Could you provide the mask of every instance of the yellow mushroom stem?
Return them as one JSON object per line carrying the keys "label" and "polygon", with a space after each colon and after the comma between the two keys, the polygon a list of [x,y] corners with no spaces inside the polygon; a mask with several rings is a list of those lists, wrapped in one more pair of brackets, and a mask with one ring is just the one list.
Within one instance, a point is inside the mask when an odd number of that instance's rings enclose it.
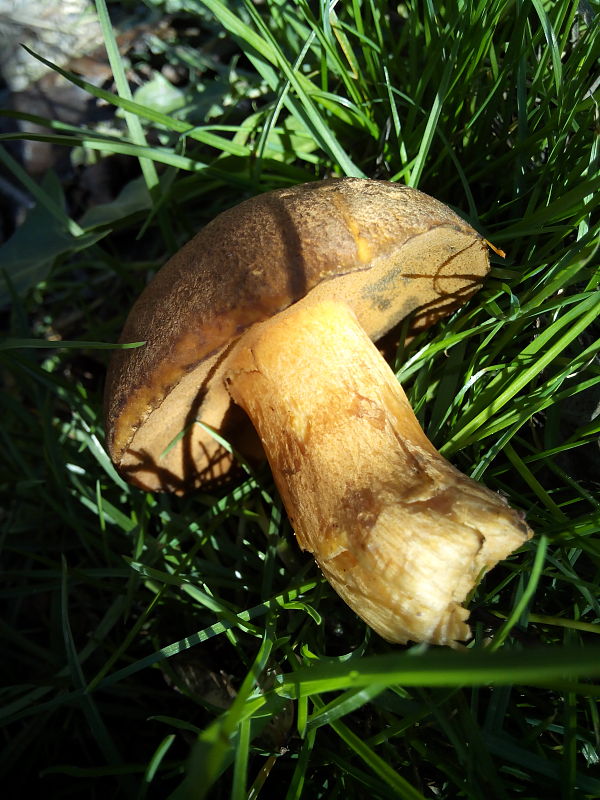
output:
{"label": "yellow mushroom stem", "polygon": [[233,400],[245,410],[260,435],[277,485],[300,546],[313,554],[325,576],[350,607],[384,638],[392,642],[423,641],[447,645],[469,637],[468,612],[461,605],[480,576],[532,536],[521,514],[511,509],[503,498],[467,477],[442,458],[422,430],[397,379],[348,307],[339,303],[302,301],[271,320],[255,325],[240,340],[229,358],[226,382]]}

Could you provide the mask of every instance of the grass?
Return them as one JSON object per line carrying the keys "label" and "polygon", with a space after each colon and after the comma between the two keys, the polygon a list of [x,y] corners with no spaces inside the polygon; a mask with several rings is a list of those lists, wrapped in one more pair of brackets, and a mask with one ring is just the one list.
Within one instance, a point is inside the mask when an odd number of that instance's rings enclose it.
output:
{"label": "grass", "polygon": [[[121,6],[96,0],[117,87],[110,92],[71,78],[120,110],[125,126],[106,132],[41,119],[47,132],[28,136],[72,148],[89,160],[120,154],[139,162],[139,175],[111,202],[76,216],[53,174],[35,184],[0,146],[3,167],[37,202],[20,229],[0,250],[8,337],[2,347],[2,551],[2,769],[4,786],[54,797],[197,798],[422,798],[599,798],[600,551],[599,393],[598,192],[600,188],[596,67],[600,48],[598,3],[486,0],[389,4],[368,0],[340,3],[270,0],[264,3],[181,0],[169,7],[202,30],[205,48],[181,34],[152,42],[154,60],[188,70],[168,112],[140,90],[131,94],[109,19]],[[491,278],[467,307],[399,350],[395,367],[431,439],[456,465],[524,509],[537,537],[484,578],[471,599],[473,640],[463,652],[387,645],[352,615],[297,547],[267,472],[216,495],[152,496],[130,487],[115,473],[103,447],[101,396],[105,364],[132,302],[161,263],[200,226],[244,196],[333,174],[386,178],[418,187],[456,208],[508,257],[494,257]],[[158,14],[167,4],[151,0]]]}

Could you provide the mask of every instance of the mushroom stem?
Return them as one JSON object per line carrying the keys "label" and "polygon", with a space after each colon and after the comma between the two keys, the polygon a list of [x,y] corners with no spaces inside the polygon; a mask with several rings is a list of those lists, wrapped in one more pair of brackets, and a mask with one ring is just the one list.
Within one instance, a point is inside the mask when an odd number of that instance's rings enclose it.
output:
{"label": "mushroom stem", "polygon": [[260,435],[280,493],[301,548],[311,551],[327,579],[353,610],[384,638],[392,642],[420,641],[447,645],[469,637],[468,612],[461,605],[479,577],[532,535],[519,513],[511,509],[503,498],[466,477],[442,458],[423,432],[398,381],[349,308],[342,303],[301,301],[271,320],[255,325],[239,340],[228,361],[226,384],[233,399],[245,410]]}

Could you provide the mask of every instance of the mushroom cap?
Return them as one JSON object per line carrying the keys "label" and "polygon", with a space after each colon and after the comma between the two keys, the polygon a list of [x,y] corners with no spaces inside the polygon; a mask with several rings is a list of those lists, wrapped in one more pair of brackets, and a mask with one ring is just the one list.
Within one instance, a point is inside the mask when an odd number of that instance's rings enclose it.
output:
{"label": "mushroom cap", "polygon": [[108,451],[120,472],[130,481],[147,490],[182,491],[227,477],[234,459],[209,431],[215,430],[242,451],[252,452],[253,429],[243,412],[233,404],[223,382],[224,366],[231,347],[250,326],[274,315],[298,301],[332,299],[349,305],[370,337],[377,340],[415,309],[414,328],[426,327],[456,308],[477,290],[489,268],[486,242],[474,229],[443,204],[419,191],[386,181],[346,178],[304,184],[256,196],[220,214],[170,259],[149,284],[130,311],[120,342],[146,341],[143,347],[115,351],[109,366],[105,396]]}

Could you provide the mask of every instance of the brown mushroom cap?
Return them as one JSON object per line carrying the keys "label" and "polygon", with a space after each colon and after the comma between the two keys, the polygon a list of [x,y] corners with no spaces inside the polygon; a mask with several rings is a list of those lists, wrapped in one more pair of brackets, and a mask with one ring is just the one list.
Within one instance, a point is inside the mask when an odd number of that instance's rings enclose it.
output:
{"label": "brown mushroom cap", "polygon": [[127,320],[120,342],[146,341],[142,348],[116,351],[109,366],[105,398],[108,448],[114,463],[128,479],[144,489],[180,491],[225,477],[231,467],[232,457],[197,420],[217,430],[236,445],[252,435],[251,425],[229,396],[223,382],[224,364],[231,346],[253,323],[269,318],[305,296],[348,303],[369,336],[375,341],[416,308],[415,327],[425,327],[457,307],[476,291],[489,268],[486,241],[448,207],[421,192],[390,182],[350,178],[327,180],[270,192],[246,201],[218,216],[169,260],[138,299]]}

